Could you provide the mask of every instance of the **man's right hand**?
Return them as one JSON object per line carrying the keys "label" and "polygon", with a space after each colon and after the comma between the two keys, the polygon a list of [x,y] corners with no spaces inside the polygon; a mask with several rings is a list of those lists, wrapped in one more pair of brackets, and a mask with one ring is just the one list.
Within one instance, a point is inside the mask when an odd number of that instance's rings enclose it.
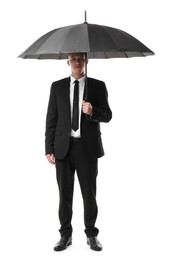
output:
{"label": "man's right hand", "polygon": [[48,161],[50,162],[48,163],[55,164],[55,158],[54,154],[47,154],[46,156]]}

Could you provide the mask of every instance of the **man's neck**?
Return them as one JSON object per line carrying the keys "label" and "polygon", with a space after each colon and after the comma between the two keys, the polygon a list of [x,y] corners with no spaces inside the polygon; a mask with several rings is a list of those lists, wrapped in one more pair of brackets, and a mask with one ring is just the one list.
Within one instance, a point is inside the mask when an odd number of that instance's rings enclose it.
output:
{"label": "man's neck", "polygon": [[72,74],[73,77],[77,80],[85,76],[85,74],[83,73],[81,74]]}

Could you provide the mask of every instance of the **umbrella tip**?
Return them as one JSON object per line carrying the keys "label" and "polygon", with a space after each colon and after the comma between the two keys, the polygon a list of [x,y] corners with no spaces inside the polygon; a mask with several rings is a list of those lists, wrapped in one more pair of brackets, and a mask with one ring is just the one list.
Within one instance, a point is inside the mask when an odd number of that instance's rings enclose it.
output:
{"label": "umbrella tip", "polygon": [[84,13],[85,23],[87,23],[87,14],[86,9]]}

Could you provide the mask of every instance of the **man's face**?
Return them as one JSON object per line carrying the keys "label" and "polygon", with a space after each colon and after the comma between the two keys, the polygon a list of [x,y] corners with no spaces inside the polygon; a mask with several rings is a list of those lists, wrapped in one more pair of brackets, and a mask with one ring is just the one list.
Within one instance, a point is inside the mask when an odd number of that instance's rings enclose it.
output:
{"label": "man's face", "polygon": [[85,57],[85,54],[83,53],[71,53],[70,55],[69,53],[67,64],[68,62],[68,64],[71,68],[72,74],[84,74],[84,71],[85,63],[87,63],[87,61]]}

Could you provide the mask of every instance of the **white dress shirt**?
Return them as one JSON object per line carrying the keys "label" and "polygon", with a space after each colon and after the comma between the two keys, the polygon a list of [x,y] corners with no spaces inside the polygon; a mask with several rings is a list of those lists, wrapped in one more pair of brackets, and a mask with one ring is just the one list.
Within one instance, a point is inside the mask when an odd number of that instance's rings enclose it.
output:
{"label": "white dress shirt", "polygon": [[[85,76],[81,77],[83,78],[78,79],[79,83],[79,128],[75,132],[72,128],[71,131],[71,136],[77,138],[81,137],[80,126],[81,121],[82,105],[83,97],[84,93],[85,81]],[[73,82],[76,80],[71,74],[70,79],[70,103],[71,115],[71,119],[72,121],[73,106],[74,90],[75,83]]]}

